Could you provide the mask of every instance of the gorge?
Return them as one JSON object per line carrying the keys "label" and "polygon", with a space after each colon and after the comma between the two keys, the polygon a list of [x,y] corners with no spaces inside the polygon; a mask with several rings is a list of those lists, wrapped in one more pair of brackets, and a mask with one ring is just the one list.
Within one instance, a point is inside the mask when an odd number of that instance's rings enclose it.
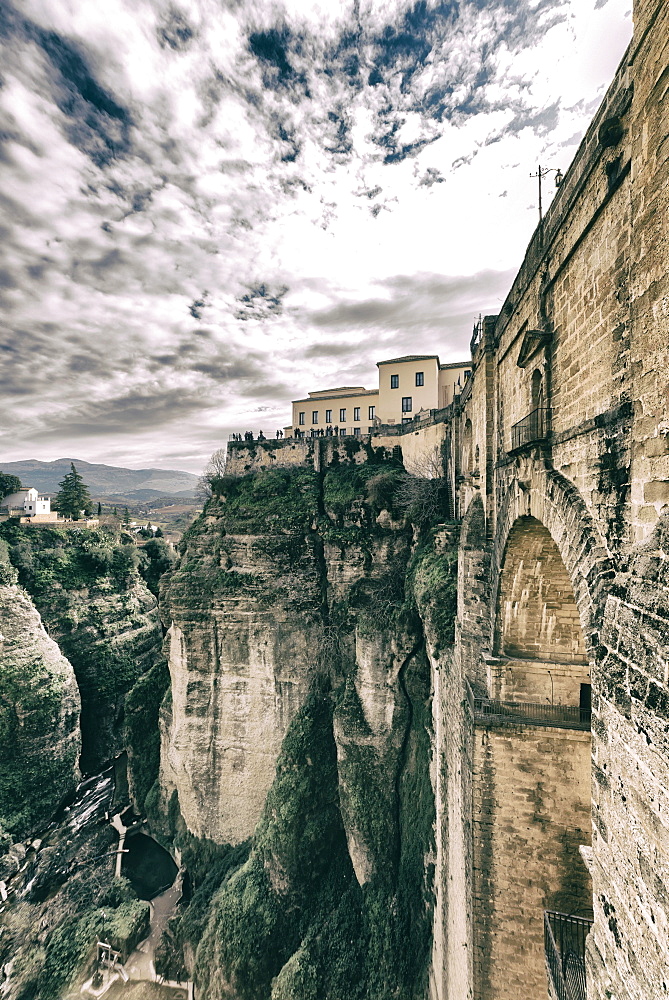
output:
{"label": "gorge", "polygon": [[[157,586],[134,540],[114,526],[86,530],[0,524],[2,881],[14,892],[3,904],[0,954],[7,1000],[58,1000],[77,987],[106,914],[119,950],[133,946],[146,929],[147,907],[113,872],[117,838],[103,814],[132,805],[139,827],[167,849],[183,872],[184,896],[156,951],[156,971],[172,982],[190,981],[205,1000],[513,1000],[526,995],[561,1000],[659,1000],[669,994],[669,742],[669,488],[667,227],[669,188],[669,8],[653,0],[635,0],[635,36],[499,312],[477,322],[471,342],[471,376],[450,404],[405,424],[383,425],[364,436],[229,442],[225,469],[209,477],[210,497]],[[48,822],[80,779],[117,760],[114,800],[84,835],[56,834]]]}

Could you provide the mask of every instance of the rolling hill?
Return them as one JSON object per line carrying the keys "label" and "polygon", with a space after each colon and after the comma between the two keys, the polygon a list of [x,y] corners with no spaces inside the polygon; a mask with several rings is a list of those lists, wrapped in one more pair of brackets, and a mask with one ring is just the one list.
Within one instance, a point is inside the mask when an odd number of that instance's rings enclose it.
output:
{"label": "rolling hill", "polygon": [[0,463],[0,471],[15,475],[20,478],[23,486],[33,486],[42,492],[53,495],[57,492],[59,484],[70,469],[70,462],[74,464],[95,499],[107,497],[119,497],[135,498],[140,501],[160,496],[171,496],[189,498],[194,496],[198,480],[196,475],[178,470],[150,469],[137,470],[100,464],[94,464],[73,458],[63,458],[52,462],[44,462],[33,460]]}

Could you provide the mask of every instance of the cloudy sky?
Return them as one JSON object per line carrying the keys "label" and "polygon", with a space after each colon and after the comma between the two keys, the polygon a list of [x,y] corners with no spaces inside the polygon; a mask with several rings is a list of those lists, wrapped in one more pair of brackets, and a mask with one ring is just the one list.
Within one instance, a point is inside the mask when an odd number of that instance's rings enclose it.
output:
{"label": "cloudy sky", "polygon": [[528,177],[538,163],[566,169],[631,37],[631,0],[186,0],[15,0],[1,0],[0,22],[0,460],[70,456],[132,467],[159,466],[197,471],[234,430],[273,431],[289,421],[289,401],[312,389],[344,384],[376,385],[376,360],[414,352],[439,353],[443,362],[465,357],[475,316],[499,310],[537,220],[536,183]]}

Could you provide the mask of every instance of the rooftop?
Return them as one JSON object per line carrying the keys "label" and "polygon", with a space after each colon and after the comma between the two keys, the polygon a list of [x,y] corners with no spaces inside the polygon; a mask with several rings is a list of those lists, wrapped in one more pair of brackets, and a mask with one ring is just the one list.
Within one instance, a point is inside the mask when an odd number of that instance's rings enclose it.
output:
{"label": "rooftop", "polygon": [[410,355],[393,359],[377,362],[377,366],[399,363],[415,361],[430,360],[434,359],[439,361],[438,355]]}
{"label": "rooftop", "polygon": [[327,401],[329,399],[338,399],[347,398],[353,396],[362,396],[379,395],[379,389],[368,390],[367,389],[351,389],[346,389],[326,390],[312,393],[306,398],[297,399],[292,401],[294,403],[303,403]]}

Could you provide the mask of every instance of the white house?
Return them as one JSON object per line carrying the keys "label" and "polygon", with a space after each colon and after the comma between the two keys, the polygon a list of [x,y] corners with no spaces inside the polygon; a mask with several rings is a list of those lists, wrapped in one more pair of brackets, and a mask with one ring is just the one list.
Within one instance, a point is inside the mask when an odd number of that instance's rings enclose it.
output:
{"label": "white house", "polygon": [[0,506],[7,509],[9,513],[15,515],[19,513],[23,516],[31,519],[48,521],[57,519],[57,514],[50,509],[50,496],[40,495],[36,488],[25,488],[7,496],[0,502]]}

